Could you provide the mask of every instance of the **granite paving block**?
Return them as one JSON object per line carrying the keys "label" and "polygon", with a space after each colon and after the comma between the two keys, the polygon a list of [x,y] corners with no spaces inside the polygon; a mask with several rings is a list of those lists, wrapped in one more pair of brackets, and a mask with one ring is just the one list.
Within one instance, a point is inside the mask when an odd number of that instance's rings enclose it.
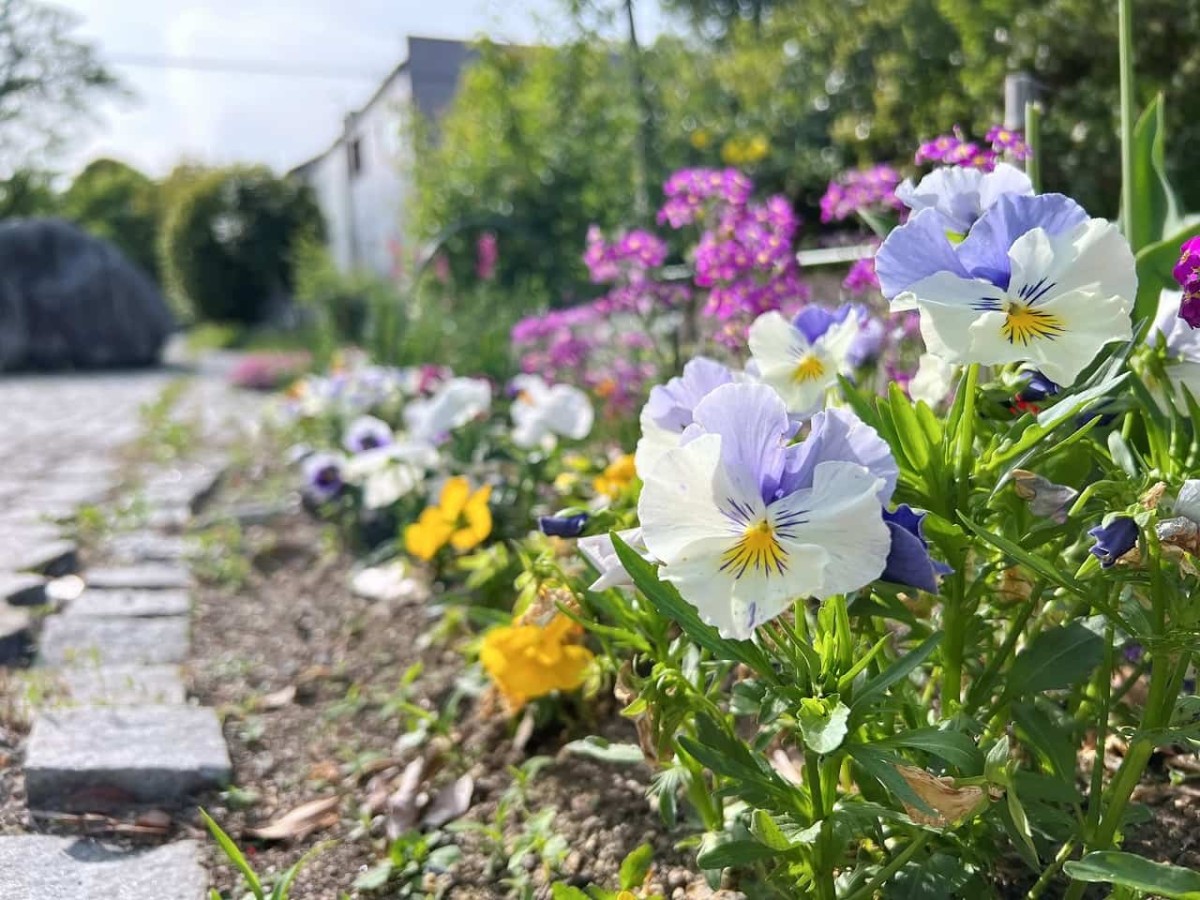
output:
{"label": "granite paving block", "polygon": [[193,516],[189,507],[165,506],[152,509],[146,516],[144,522],[145,527],[174,534],[181,532],[188,526]]}
{"label": "granite paving block", "polygon": [[26,748],[24,768],[29,807],[82,812],[102,797],[106,807],[137,804],[172,804],[200,791],[227,784],[231,776],[231,763],[219,720],[213,709],[183,706],[154,705],[130,707],[87,707],[42,711],[35,717]]}
{"label": "granite paving block", "polygon": [[188,591],[171,589],[165,590],[141,590],[115,589],[105,590],[88,588],[67,606],[62,615],[69,617],[91,616],[110,617],[146,617],[185,616],[189,614],[191,606]]}
{"label": "granite paving block", "polygon": [[84,580],[90,588],[103,589],[128,589],[145,590],[186,589],[192,586],[191,574],[184,565],[148,564],[135,566],[89,569],[83,573]]}
{"label": "granite paving block", "polygon": [[182,841],[150,849],[129,849],[79,838],[42,835],[0,836],[0,896],[7,900],[202,900],[206,896],[207,878],[200,861],[199,845],[193,841]]}
{"label": "granite paving block", "polygon": [[0,666],[8,666],[20,663],[26,659],[30,651],[30,616],[28,610],[0,603]]}
{"label": "granite paving block", "polygon": [[66,668],[55,672],[56,687],[61,690],[62,705],[119,706],[150,705],[183,705],[187,698],[180,667],[168,665],[111,665],[96,667]]}
{"label": "granite paving block", "polygon": [[72,617],[56,615],[46,618],[39,640],[38,662],[45,666],[93,666],[113,664],[179,664],[187,658],[189,646],[189,624],[185,617],[138,618]]}
{"label": "granite paving block", "polygon": [[102,547],[107,555],[126,563],[167,562],[178,562],[186,556],[188,551],[187,541],[179,536],[164,535],[153,532],[139,531],[114,536]]}
{"label": "granite paving block", "polygon": [[41,576],[29,573],[5,573],[0,576],[0,595],[8,604],[18,606],[38,606],[47,602],[45,591],[46,579]]}
{"label": "granite paving block", "polygon": [[78,546],[74,541],[60,538],[43,541],[21,549],[15,560],[14,568],[24,571],[36,572],[52,577],[57,577],[75,572],[79,569]]}

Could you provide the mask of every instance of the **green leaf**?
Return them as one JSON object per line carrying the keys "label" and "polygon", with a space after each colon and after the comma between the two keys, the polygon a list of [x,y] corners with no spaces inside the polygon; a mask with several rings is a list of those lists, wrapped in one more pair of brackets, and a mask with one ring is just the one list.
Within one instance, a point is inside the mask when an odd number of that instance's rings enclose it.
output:
{"label": "green leaf", "polygon": [[611,742],[600,736],[590,736],[586,738],[570,742],[563,748],[568,752],[606,762],[621,764],[636,764],[644,761],[644,754],[638,745],[627,743]]}
{"label": "green leaf", "polygon": [[639,846],[629,853],[622,862],[619,871],[619,885],[622,890],[633,890],[642,886],[652,864],[654,849],[652,845],[647,843]]}
{"label": "green leaf", "polygon": [[685,601],[674,586],[659,579],[655,567],[630,548],[616,533],[610,535],[619,560],[638,588],[662,615],[675,621],[693,641],[719,658],[739,661],[749,666],[761,675],[774,681],[778,680],[772,667],[762,650],[749,641],[735,641],[722,638],[715,628],[703,622],[695,608]]}
{"label": "green leaf", "polygon": [[1009,677],[1007,691],[1010,696],[1023,697],[1048,691],[1072,687],[1084,680],[1103,659],[1104,643],[1102,638],[1078,622],[1071,622],[1064,626],[1047,629],[1038,634],[1027,648],[1016,656]]}
{"label": "green leaf", "polygon": [[757,861],[779,855],[778,851],[756,841],[732,839],[724,835],[707,834],[697,855],[697,863],[701,869],[712,870],[749,865]]}
{"label": "green leaf", "polygon": [[763,810],[755,810],[751,818],[750,830],[757,840],[766,846],[779,851],[786,851],[792,848],[792,843],[767,811]]}
{"label": "green leaf", "polygon": [[233,841],[208,814],[202,807],[199,811],[203,822],[226,856],[244,877],[250,890],[257,900],[266,900],[260,880],[240,850]]}
{"label": "green leaf", "polygon": [[906,732],[874,742],[875,746],[884,746],[922,750],[930,753],[961,770],[966,774],[976,774],[983,767],[983,755],[969,735],[957,731],[940,729],[929,727]]}
{"label": "green leaf", "polygon": [[912,788],[896,769],[897,765],[909,765],[908,761],[877,746],[876,745],[847,745],[847,752],[865,771],[880,782],[893,796],[912,807],[931,815],[935,812]]}
{"label": "green leaf", "polygon": [[1132,150],[1135,206],[1132,210],[1122,210],[1122,216],[1128,216],[1130,241],[1134,252],[1162,239],[1168,224],[1178,219],[1178,204],[1166,174],[1164,143],[1165,139],[1165,117],[1163,97],[1160,93],[1143,113],[1135,125]]}
{"label": "green leaf", "polygon": [[824,755],[832,752],[840,746],[848,733],[849,708],[839,701],[831,707],[827,703],[817,699],[807,698],[802,701],[798,717],[800,728],[805,745],[813,752]]}
{"label": "green leaf", "polygon": [[931,636],[915,649],[894,663],[878,675],[868,681],[856,695],[851,706],[852,717],[857,718],[864,714],[875,699],[884,694],[890,686],[904,679],[928,659],[938,647],[943,637],[940,632]]}
{"label": "green leaf", "polygon": [[561,882],[556,882],[551,887],[551,894],[552,900],[591,900],[588,894],[579,889]]}
{"label": "green leaf", "polygon": [[1088,854],[1080,860],[1067,862],[1064,867],[1067,874],[1075,880],[1091,883],[1110,883],[1160,895],[1171,900],[1200,900],[1200,874],[1192,870],[1168,864],[1154,862],[1130,853],[1115,851],[1096,851]]}
{"label": "green leaf", "polygon": [[384,862],[369,869],[358,876],[353,883],[353,887],[358,890],[371,891],[382,889],[388,884],[393,867],[392,862]]}

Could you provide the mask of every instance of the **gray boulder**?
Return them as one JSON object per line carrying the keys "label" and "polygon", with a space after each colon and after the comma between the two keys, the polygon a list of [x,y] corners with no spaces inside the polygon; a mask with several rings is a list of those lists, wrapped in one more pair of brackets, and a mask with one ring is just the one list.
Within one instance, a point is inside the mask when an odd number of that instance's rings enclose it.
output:
{"label": "gray boulder", "polygon": [[163,296],[151,279],[110,243],[90,235],[71,223],[56,219],[16,220],[0,223],[0,370],[131,367],[155,364],[174,325]]}

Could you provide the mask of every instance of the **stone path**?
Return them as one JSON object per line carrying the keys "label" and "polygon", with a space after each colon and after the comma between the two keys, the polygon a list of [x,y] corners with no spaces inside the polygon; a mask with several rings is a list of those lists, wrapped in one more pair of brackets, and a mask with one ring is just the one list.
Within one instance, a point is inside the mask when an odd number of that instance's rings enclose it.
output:
{"label": "stone path", "polygon": [[[122,475],[116,451],[140,435],[139,408],[158,399],[174,374],[157,372],[115,375],[0,380],[0,455],[7,467],[0,475],[0,665],[29,658],[33,611],[51,609],[40,629],[34,662],[48,691],[34,711],[23,762],[27,803],[32,810],[60,813],[113,813],[178,808],[197,792],[225,785],[231,776],[229,755],[215,711],[188,704],[181,669],[189,651],[190,575],[185,561],[186,544],[179,533],[215,486],[220,462],[213,457],[144,470],[137,492],[147,512],[139,529],[105,541],[99,553],[115,565],[82,569],[77,547],[52,520],[69,517],[79,505],[103,503]],[[0,898],[8,900],[203,900],[207,886],[195,842],[182,841],[152,849],[133,850],[86,839],[30,835],[0,837]],[[206,447],[223,443],[234,420],[256,421],[255,402],[233,398],[216,378],[197,378],[186,391],[179,414],[196,419]],[[84,584],[60,582],[48,592],[46,578],[76,572]],[[247,403],[247,414],[230,417],[234,403]]]}

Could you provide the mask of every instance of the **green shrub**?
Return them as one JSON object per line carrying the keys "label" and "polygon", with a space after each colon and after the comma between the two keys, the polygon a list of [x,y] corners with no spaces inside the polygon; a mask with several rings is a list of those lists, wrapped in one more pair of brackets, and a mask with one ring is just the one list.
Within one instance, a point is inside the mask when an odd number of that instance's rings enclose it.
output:
{"label": "green shrub", "polygon": [[156,183],[137,170],[121,162],[109,159],[99,159],[90,163],[74,180],[61,197],[61,212],[64,217],[76,223],[89,232],[114,244],[132,261],[157,280],[159,276],[157,247],[161,216],[160,197]]}
{"label": "green shrub", "polygon": [[168,290],[183,315],[194,320],[258,323],[289,301],[293,286],[291,256],[302,236],[322,234],[323,226],[319,211],[307,187],[279,178],[263,167],[236,167],[202,174],[179,190],[162,231],[161,256]]}

